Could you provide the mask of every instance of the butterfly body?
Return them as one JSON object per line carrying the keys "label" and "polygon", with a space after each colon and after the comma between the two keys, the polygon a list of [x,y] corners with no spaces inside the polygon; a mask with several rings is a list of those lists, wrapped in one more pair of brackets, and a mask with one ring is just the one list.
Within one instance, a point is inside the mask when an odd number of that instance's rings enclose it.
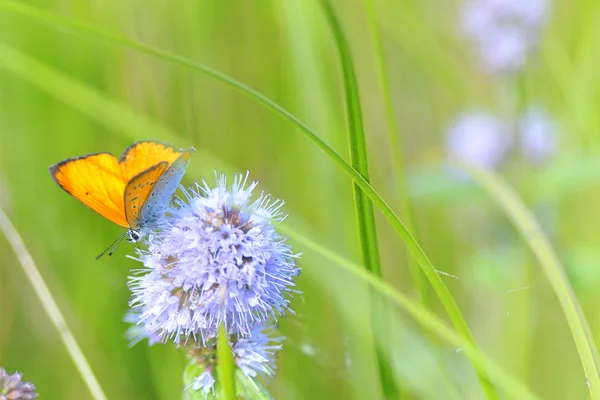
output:
{"label": "butterfly body", "polygon": [[145,235],[154,225],[158,217],[163,213],[182,178],[194,148],[185,150],[177,149],[170,145],[155,141],[141,141],[129,146],[118,160],[111,153],[96,153],[85,156],[70,158],[53,165],[49,169],[51,175],[60,187],[87,206],[118,225],[128,228],[128,241],[135,242]]}

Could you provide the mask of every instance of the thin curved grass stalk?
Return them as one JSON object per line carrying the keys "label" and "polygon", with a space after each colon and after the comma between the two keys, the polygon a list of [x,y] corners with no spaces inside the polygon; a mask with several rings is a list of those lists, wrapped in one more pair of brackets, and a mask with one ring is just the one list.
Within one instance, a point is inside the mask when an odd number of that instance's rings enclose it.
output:
{"label": "thin curved grass stalk", "polygon": [[493,381],[509,398],[521,400],[526,399],[537,399],[540,398],[533,393],[521,382],[513,377],[493,360],[477,349],[473,343],[454,330],[438,317],[418,302],[409,298],[398,291],[392,286],[370,272],[364,267],[344,258],[333,251],[300,234],[285,224],[281,224],[277,227],[280,231],[307,248],[314,251],[340,267],[345,271],[368,285],[389,299],[389,301],[401,308],[422,326],[450,345],[464,352],[475,368],[488,371]]}
{"label": "thin curved grass stalk", "polygon": [[[4,0],[0,0],[0,8],[19,13],[49,24],[55,27],[68,28],[97,40],[137,50],[197,71],[212,77],[246,94],[275,113],[281,116],[297,128],[329,157],[359,186],[381,212],[401,238],[425,274],[457,330],[466,338],[472,339],[470,331],[454,299],[429,259],[418,243],[389,206],[367,180],[330,146],[316,135],[312,130],[291,113],[273,101],[257,91],[227,75],[181,56],[149,46],[128,38],[90,26],[84,23],[43,11],[15,2]],[[12,69],[12,73],[21,73]]]}
{"label": "thin curved grass stalk", "polygon": [[91,394],[95,400],[106,400],[106,397],[91,368],[68,326],[66,321],[59,309],[41,275],[20,236],[12,224],[5,212],[0,208],[0,228],[8,240],[24,271],[43,307],[64,344],[77,369],[81,375]]}
{"label": "thin curved grass stalk", "polygon": [[559,301],[575,342],[586,377],[591,398],[595,399],[600,398],[600,367],[598,353],[590,329],[573,290],[556,254],[541,227],[512,188],[499,176],[493,172],[460,163],[460,167],[468,172],[500,207],[519,231],[539,262],[552,287]]}

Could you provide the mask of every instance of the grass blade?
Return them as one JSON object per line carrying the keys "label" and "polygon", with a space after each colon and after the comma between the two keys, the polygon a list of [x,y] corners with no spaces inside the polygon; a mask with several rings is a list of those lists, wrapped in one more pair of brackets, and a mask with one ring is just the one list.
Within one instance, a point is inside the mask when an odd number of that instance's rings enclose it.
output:
{"label": "grass blade", "polygon": [[35,264],[20,236],[3,210],[0,207],[0,228],[4,233],[9,242],[44,309],[58,333],[66,348],[89,390],[92,396],[96,400],[106,400],[106,397],[91,368],[67,324],[67,323]]}
{"label": "grass blade", "polygon": [[600,369],[597,350],[588,324],[566,275],[557,257],[541,227],[511,187],[500,177],[492,172],[474,167],[460,164],[462,168],[468,172],[503,210],[519,231],[539,262],[551,285],[561,305],[576,345],[587,380],[591,398],[600,398]]}
{"label": "grass blade", "polygon": [[279,224],[278,229],[306,248],[314,251],[333,263],[338,265],[345,271],[364,282],[383,295],[414,318],[417,322],[447,343],[456,348],[460,348],[465,353],[476,369],[488,371],[494,382],[500,388],[511,398],[520,400],[527,399],[536,399],[539,398],[524,385],[505,371],[487,356],[481,353],[470,340],[466,339],[459,333],[454,331],[443,321],[418,302],[411,299],[399,292],[395,288],[361,266],[340,256],[331,250],[306,237],[301,235],[284,224]]}
{"label": "grass blade", "polygon": [[[395,191],[398,193],[400,214],[408,230],[414,233],[416,229],[408,187],[405,177],[404,160],[402,142],[399,129],[394,113],[394,108],[390,88],[387,70],[385,64],[384,52],[380,37],[377,17],[375,9],[374,0],[365,0],[368,20],[379,84],[382,94],[390,149],[392,157],[393,169],[392,174],[396,184]],[[409,269],[413,285],[419,299],[423,302],[425,298],[422,275],[419,267],[413,258],[409,256],[408,261]]]}
{"label": "grass blade", "polygon": [[[331,4],[326,0],[322,0],[321,3],[338,50],[342,71],[344,86],[349,148],[352,167],[368,182],[369,178],[367,150],[357,79],[348,45]],[[359,238],[363,263],[368,270],[381,277],[381,270],[375,220],[372,202],[366,197],[360,187],[355,183],[353,187],[355,209],[357,218]],[[381,384],[385,398],[397,398],[398,394],[388,353],[377,341],[375,344]],[[373,332],[379,327],[389,330],[390,325],[385,310],[383,301],[380,308],[375,306],[379,303],[378,294],[374,293],[371,299],[372,307],[371,323]],[[389,339],[382,342],[387,343]]]}
{"label": "grass blade", "polygon": [[[358,86],[353,64],[347,43],[344,37],[338,20],[331,6],[327,0],[322,0],[321,2],[334,37],[342,67],[343,78],[345,91],[345,98],[349,145],[352,167],[368,182],[369,176],[366,144]],[[372,202],[362,194],[361,187],[354,183],[354,200],[357,214],[361,247],[366,268],[381,277],[381,271]]]}

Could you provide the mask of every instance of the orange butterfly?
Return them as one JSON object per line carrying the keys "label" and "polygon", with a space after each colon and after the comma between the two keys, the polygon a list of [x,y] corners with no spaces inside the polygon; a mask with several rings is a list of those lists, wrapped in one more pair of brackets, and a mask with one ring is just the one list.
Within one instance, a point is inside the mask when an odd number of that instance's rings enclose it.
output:
{"label": "orange butterfly", "polygon": [[61,188],[90,208],[116,224],[130,229],[108,247],[97,259],[112,248],[111,255],[126,234],[129,242],[137,242],[154,224],[158,215],[164,211],[177,188],[182,178],[194,148],[192,147],[186,150],[177,149],[170,145],[156,141],[140,141],[128,147],[119,159],[109,153],[95,153],[80,157],[70,158],[53,165],[49,169],[51,175]]}

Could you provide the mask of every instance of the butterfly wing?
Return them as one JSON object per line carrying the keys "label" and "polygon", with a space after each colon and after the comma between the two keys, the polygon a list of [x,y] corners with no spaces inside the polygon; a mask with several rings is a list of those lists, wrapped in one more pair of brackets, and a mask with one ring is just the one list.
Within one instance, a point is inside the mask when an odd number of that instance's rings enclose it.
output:
{"label": "butterfly wing", "polygon": [[182,154],[183,150],[174,147],[174,146],[156,141],[140,141],[129,146],[124,152],[119,160],[125,181],[130,181],[141,173],[158,164],[165,161],[170,165]]}
{"label": "butterfly wing", "polygon": [[115,157],[108,153],[98,153],[85,156],[68,159],[51,166],[49,172],[59,186],[74,197],[90,208],[116,224],[125,227],[129,226],[124,210],[123,194],[125,189],[126,183],[123,177],[119,163]]}
{"label": "butterfly wing", "polygon": [[169,168],[168,162],[163,161],[143,171],[128,182],[123,196],[125,213],[128,224],[132,229],[138,229],[142,226],[141,217],[144,209],[160,179]]}
{"label": "butterfly wing", "polygon": [[139,218],[140,224],[142,227],[147,223],[154,220],[157,215],[165,210],[182,179],[190,159],[191,153],[195,150],[192,148],[182,153],[168,168],[160,177],[154,186],[150,195],[145,202]]}

